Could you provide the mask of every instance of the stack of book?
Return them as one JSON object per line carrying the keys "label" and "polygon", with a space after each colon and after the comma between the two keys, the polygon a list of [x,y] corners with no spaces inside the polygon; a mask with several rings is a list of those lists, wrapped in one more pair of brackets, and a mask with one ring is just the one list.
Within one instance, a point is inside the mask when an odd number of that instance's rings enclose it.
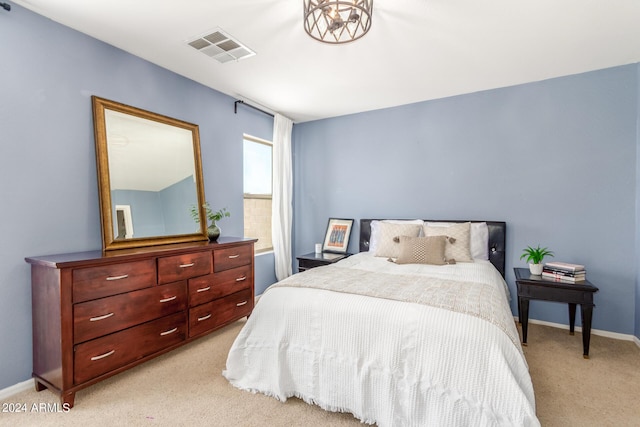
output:
{"label": "stack of book", "polygon": [[584,266],[582,265],[560,262],[548,262],[543,267],[542,277],[548,280],[554,280],[559,282],[576,283],[582,282],[586,280],[586,271]]}

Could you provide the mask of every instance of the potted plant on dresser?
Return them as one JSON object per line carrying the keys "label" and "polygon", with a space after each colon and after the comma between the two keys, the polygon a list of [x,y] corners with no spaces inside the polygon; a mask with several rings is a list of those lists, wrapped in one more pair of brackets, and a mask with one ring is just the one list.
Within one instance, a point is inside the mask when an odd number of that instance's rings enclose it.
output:
{"label": "potted plant on dresser", "polygon": [[547,247],[541,248],[539,244],[536,248],[529,246],[523,250],[523,253],[520,258],[521,260],[525,258],[528,263],[531,274],[536,275],[541,275],[543,270],[543,266],[542,262],[544,258],[548,256],[553,258],[554,254]]}

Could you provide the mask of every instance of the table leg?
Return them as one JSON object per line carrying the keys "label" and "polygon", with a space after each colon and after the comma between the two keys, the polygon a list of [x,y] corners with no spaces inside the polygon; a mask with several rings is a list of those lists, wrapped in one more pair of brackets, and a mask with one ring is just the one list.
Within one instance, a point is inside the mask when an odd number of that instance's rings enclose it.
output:
{"label": "table leg", "polygon": [[583,343],[583,358],[588,359],[589,355],[590,335],[591,331],[592,317],[593,305],[587,305],[581,304],[582,329]]}
{"label": "table leg", "polygon": [[519,304],[521,311],[522,335],[522,342],[523,346],[527,346],[527,339],[529,307],[529,300],[524,298],[521,299],[519,298],[520,303]]}
{"label": "table leg", "polygon": [[570,303],[568,304],[569,308],[569,319],[570,331],[570,335],[574,335],[575,327],[576,308],[576,304],[574,303]]}
{"label": "table leg", "polygon": [[518,297],[518,323],[522,324],[521,309],[521,299],[522,298]]}

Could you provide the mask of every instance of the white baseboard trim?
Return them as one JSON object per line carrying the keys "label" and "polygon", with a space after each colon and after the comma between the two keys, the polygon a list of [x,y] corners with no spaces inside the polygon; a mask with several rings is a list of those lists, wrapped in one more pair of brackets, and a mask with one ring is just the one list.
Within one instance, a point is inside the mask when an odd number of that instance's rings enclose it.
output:
{"label": "white baseboard trim", "polygon": [[34,387],[33,378],[6,388],[0,390],[0,401],[11,397],[21,392],[25,391]]}
{"label": "white baseboard trim", "polygon": [[[609,331],[595,329],[591,329],[591,334],[621,340],[630,341],[634,341],[640,348],[640,340],[633,335],[627,334],[617,333]],[[570,330],[569,325],[550,322],[533,319],[529,319],[529,323],[538,324],[557,328],[561,329]],[[582,332],[582,328],[579,326],[575,326],[575,332]],[[518,322],[518,317],[514,316],[515,321]]]}

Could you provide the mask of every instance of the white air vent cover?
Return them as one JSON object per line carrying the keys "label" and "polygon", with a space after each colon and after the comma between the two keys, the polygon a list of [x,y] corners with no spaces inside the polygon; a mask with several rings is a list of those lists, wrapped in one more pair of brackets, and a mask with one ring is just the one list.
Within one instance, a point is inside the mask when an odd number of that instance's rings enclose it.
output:
{"label": "white air vent cover", "polygon": [[187,42],[190,46],[212,58],[222,63],[228,62],[233,60],[237,61],[255,55],[253,51],[235,39],[218,28],[212,32]]}

